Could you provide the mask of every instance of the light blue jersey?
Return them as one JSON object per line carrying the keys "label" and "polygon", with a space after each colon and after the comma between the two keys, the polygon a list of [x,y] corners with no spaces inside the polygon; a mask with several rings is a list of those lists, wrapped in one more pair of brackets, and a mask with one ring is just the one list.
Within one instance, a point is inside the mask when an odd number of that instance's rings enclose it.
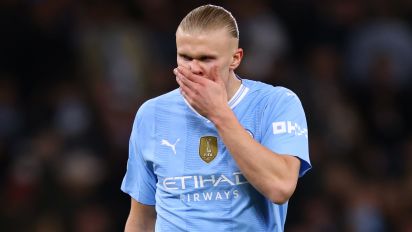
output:
{"label": "light blue jersey", "polygon": [[[288,204],[277,205],[269,201],[248,183],[219,136],[214,124],[200,115],[187,103],[177,89],[168,93],[145,102],[138,110],[131,134],[127,170],[121,189],[142,204],[155,205],[157,213],[155,231],[233,231],[237,232],[244,231],[283,231],[286,217]],[[242,125],[255,140],[276,153],[292,155],[301,158],[300,177],[311,167],[308,152],[308,134],[305,116],[300,100],[294,93],[284,87],[275,87],[259,82],[243,79],[241,87],[228,103]],[[249,154],[254,157],[260,154]]]}

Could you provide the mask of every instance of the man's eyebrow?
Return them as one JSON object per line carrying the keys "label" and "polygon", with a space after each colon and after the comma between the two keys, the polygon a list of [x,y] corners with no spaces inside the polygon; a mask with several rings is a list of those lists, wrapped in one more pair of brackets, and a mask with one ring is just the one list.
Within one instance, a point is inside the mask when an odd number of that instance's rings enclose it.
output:
{"label": "man's eyebrow", "polygon": [[202,56],[198,57],[200,61],[201,60],[208,59],[213,59],[217,57],[213,55],[200,55]]}
{"label": "man's eyebrow", "polygon": [[209,54],[207,55],[191,56],[187,54],[183,53],[178,52],[180,53],[178,53],[179,56],[188,58],[201,60],[208,59],[213,59],[217,57],[214,55]]}

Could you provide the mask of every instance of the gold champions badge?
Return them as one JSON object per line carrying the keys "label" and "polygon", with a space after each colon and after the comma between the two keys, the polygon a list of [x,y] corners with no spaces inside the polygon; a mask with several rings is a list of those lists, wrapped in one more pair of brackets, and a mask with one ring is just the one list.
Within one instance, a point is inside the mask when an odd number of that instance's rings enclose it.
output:
{"label": "gold champions badge", "polygon": [[217,137],[211,136],[205,136],[200,138],[199,151],[199,155],[201,159],[207,163],[209,163],[217,156],[218,148],[217,141]]}

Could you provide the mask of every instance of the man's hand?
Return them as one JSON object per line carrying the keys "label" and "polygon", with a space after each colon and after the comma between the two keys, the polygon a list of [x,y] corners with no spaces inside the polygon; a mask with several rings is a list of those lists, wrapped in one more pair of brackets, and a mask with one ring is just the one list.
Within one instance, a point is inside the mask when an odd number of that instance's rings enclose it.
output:
{"label": "man's hand", "polygon": [[180,66],[174,69],[174,73],[176,76],[176,80],[180,87],[180,90],[183,96],[190,105],[199,113],[209,119],[213,118],[215,116],[220,112],[229,109],[227,102],[228,102],[228,98],[226,89],[225,85],[223,81],[219,75],[216,66],[211,69],[211,71],[207,77],[200,76],[191,72],[190,70],[184,67]]}

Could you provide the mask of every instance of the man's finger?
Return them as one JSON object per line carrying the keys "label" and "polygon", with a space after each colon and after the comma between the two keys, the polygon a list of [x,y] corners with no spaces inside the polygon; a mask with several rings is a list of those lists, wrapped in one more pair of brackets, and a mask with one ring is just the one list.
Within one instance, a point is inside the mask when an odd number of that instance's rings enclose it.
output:
{"label": "man's finger", "polygon": [[200,84],[204,84],[205,82],[205,78],[202,77],[193,73],[192,72],[192,71],[187,68],[182,66],[178,66],[177,69],[178,73],[179,72],[185,77],[189,80],[196,83]]}
{"label": "man's finger", "polygon": [[189,87],[184,83],[183,83],[181,79],[176,75],[176,80],[179,85],[180,92],[181,92],[183,97],[188,98],[188,93],[192,92],[191,91],[190,87]]}
{"label": "man's finger", "polygon": [[175,70],[174,68],[174,73],[176,76],[176,80],[180,87],[183,88],[191,89],[193,91],[197,89],[199,84],[192,81],[185,76],[176,68]]}

